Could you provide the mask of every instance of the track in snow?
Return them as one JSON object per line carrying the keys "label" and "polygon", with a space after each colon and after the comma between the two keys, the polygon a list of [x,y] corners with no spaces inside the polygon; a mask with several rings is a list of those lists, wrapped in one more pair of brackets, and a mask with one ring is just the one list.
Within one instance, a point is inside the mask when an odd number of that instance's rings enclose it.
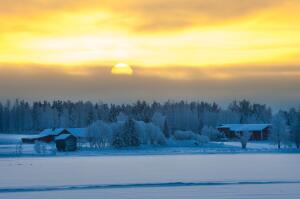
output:
{"label": "track in snow", "polygon": [[134,188],[145,188],[168,187],[178,187],[201,186],[215,186],[238,185],[257,185],[280,184],[300,184],[300,181],[251,181],[221,182],[223,181],[217,182],[176,182],[154,183],[150,183],[128,184],[103,184],[81,185],[75,185],[53,186],[48,186],[26,187],[22,187],[8,188],[0,187],[0,193],[4,193],[27,192],[33,192],[54,191],[77,190],[100,189],[111,189]]}

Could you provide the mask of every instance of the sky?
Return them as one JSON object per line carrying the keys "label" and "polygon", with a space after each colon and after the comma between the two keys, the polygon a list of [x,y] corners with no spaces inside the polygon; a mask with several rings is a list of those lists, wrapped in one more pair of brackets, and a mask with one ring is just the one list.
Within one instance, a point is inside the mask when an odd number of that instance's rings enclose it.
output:
{"label": "sky", "polygon": [[120,103],[134,101],[138,99],[163,101],[168,100],[199,100],[214,101],[225,104],[233,100],[246,98],[253,101],[265,103],[278,107],[300,106],[300,11],[300,0],[184,0],[100,0],[50,0],[0,0],[0,100],[11,98],[34,100],[52,99],[91,100],[101,100]]}

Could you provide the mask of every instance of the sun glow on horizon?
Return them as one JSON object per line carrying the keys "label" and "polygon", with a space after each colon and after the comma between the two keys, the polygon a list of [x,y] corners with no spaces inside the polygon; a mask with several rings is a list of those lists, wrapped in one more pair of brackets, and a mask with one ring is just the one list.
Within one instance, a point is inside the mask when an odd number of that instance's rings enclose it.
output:
{"label": "sun glow on horizon", "polygon": [[111,70],[111,73],[115,75],[132,75],[133,73],[133,69],[127,64],[123,63],[119,63],[115,65],[114,66]]}

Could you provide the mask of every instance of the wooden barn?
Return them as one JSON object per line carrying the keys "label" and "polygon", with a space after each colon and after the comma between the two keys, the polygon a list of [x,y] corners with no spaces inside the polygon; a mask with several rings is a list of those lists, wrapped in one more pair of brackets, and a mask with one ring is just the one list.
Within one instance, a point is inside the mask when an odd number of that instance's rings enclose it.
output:
{"label": "wooden barn", "polygon": [[[23,138],[22,137],[22,142],[26,144],[33,144],[36,142],[43,142],[48,143],[55,142],[58,150],[61,151],[69,151],[76,150],[77,146],[78,143],[82,143],[86,142],[86,129],[84,128],[57,128],[55,129],[47,129],[43,130],[40,134]],[[70,147],[69,145],[73,145],[72,142],[75,142],[75,150],[74,147]]]}
{"label": "wooden barn", "polygon": [[232,140],[237,138],[236,134],[241,133],[246,131],[252,133],[250,140],[257,140],[255,141],[263,140],[267,140],[269,137],[270,132],[271,124],[225,124],[220,126],[216,128],[227,137],[226,138],[230,139]]}
{"label": "wooden barn", "polygon": [[76,151],[77,147],[77,139],[74,135],[70,134],[62,134],[55,138],[56,147],[58,151]]}

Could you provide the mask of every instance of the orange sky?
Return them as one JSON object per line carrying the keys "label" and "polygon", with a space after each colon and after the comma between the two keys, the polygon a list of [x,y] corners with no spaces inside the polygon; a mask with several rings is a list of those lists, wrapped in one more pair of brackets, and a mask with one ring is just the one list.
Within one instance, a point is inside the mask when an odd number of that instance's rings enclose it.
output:
{"label": "orange sky", "polygon": [[[102,68],[111,67],[118,63],[123,63],[132,66],[133,72],[127,73],[140,77],[162,78],[166,80],[191,81],[198,78],[205,78],[212,82],[216,80],[221,84],[225,81],[233,81],[242,77],[254,80],[267,76],[273,79],[280,77],[295,79],[300,78],[300,11],[300,1],[296,0],[185,0],[118,0],[50,0],[0,0],[0,68],[2,75],[13,69],[19,74],[26,75],[38,74],[50,70],[52,76],[57,73],[65,75],[74,75],[82,80],[91,74],[91,68]],[[2,84],[7,82],[0,80]],[[9,92],[4,96],[10,96]]]}
{"label": "orange sky", "polygon": [[188,66],[200,66],[241,64],[299,64],[300,44],[300,12],[300,2],[296,0],[228,0],[224,1],[206,0],[160,0],[142,1],[138,0],[106,1],[87,0],[83,1],[37,0],[2,0],[0,4],[0,62],[5,63],[75,65],[88,65],[92,64],[107,65],[112,65],[118,62],[122,62],[141,67]]}

